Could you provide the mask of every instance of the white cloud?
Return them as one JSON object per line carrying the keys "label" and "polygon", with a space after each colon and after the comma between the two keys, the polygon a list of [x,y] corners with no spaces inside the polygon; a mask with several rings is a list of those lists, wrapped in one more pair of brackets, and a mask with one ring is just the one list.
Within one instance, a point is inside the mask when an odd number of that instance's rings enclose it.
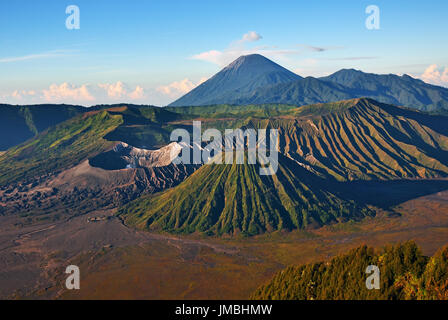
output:
{"label": "white cloud", "polygon": [[228,57],[225,57],[226,54],[220,51],[216,50],[212,50],[198,54],[192,56],[192,59],[199,60],[207,61],[218,65],[222,66],[228,63]]}
{"label": "white cloud", "polygon": [[0,97],[5,100],[11,100],[11,102],[16,102],[27,103],[36,95],[36,91],[32,90],[26,91],[28,90],[14,90],[12,93],[4,94],[3,93]]}
{"label": "white cloud", "polygon": [[186,78],[180,81],[175,81],[165,86],[158,86],[157,91],[165,95],[172,97],[178,97],[182,95],[187,93],[208,79],[206,78],[201,78],[199,82],[195,83],[193,83],[190,79]]}
{"label": "white cloud", "polygon": [[145,93],[143,88],[141,86],[137,86],[133,92],[132,92],[128,95],[129,97],[130,98],[134,100],[139,100],[144,98],[145,97]]}
{"label": "white cloud", "polygon": [[24,61],[31,60],[39,59],[50,58],[65,56],[72,51],[62,50],[54,50],[48,52],[36,54],[31,54],[22,56],[10,57],[0,58],[0,63],[7,63]]}
{"label": "white cloud", "polygon": [[16,90],[11,94],[12,98],[19,99],[19,100],[23,98],[22,97],[19,92],[20,91]]}
{"label": "white cloud", "polygon": [[123,97],[127,95],[127,91],[124,86],[124,84],[120,81],[115,82],[117,83],[109,84],[98,84],[98,86],[106,91],[108,97],[114,99],[118,99]]}
{"label": "white cloud", "polygon": [[118,82],[109,84],[108,83],[102,84],[98,84],[98,87],[105,91],[97,93],[98,96],[103,96],[104,92],[108,98],[114,101],[126,99],[136,100],[140,100],[145,98],[145,91],[141,85],[137,85],[134,90],[131,90],[128,85],[120,81],[116,81]]}
{"label": "white cloud", "polygon": [[249,47],[249,44],[261,40],[263,37],[255,31],[250,31],[242,36],[240,39],[233,42],[224,50],[218,50],[214,49],[193,55],[190,59],[206,61],[217,65],[223,67],[227,65],[239,57],[243,55],[258,53],[267,56],[272,59],[279,60],[288,61],[287,56],[296,55],[306,53],[319,53],[338,48],[341,47],[319,47],[302,44],[296,45],[291,49],[282,49],[275,46],[256,46]]}
{"label": "white cloud", "polygon": [[244,34],[240,42],[254,42],[259,40],[262,39],[262,36],[256,32],[254,31],[249,31],[248,33]]}
{"label": "white cloud", "polygon": [[92,101],[96,99],[91,95],[86,85],[77,86],[69,84],[66,82],[59,85],[55,84],[50,85],[49,89],[42,90],[43,96],[46,101],[51,102],[64,102],[68,100],[73,101],[79,102]]}
{"label": "white cloud", "polygon": [[433,64],[426,68],[424,72],[420,77],[422,80],[428,83],[444,86],[448,86],[448,69],[446,66],[442,72],[443,68],[439,68],[436,64]]}
{"label": "white cloud", "polygon": [[250,31],[245,34],[238,40],[231,43],[226,49],[222,51],[216,50],[211,50],[197,54],[192,56],[191,59],[198,60],[206,61],[211,63],[216,64],[222,67],[228,64],[239,57],[239,56],[257,52],[261,48],[247,49],[246,46],[248,43],[252,43],[260,40],[263,37],[255,31]]}
{"label": "white cloud", "polygon": [[0,98],[2,99],[1,103],[7,103],[32,104],[45,102],[50,103],[85,104],[85,105],[98,104],[104,104],[122,102],[130,102],[134,100],[138,100],[142,101],[147,98],[147,91],[140,85],[136,85],[133,89],[121,81],[109,84],[86,84],[76,85],[66,82],[59,84],[52,84],[47,88],[40,90],[22,90],[18,89],[8,93],[1,93]]}

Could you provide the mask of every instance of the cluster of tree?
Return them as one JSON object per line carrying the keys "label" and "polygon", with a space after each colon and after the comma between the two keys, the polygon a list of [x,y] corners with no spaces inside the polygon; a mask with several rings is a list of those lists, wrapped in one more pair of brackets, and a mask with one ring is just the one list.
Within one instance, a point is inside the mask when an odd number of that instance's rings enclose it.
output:
{"label": "cluster of tree", "polygon": [[[347,254],[335,257],[330,261],[290,267],[280,272],[267,284],[259,288],[253,295],[252,299],[269,300],[370,300],[374,299],[387,300],[409,300],[413,299],[426,300],[448,300],[448,246],[441,249],[431,257],[424,256],[418,246],[413,242],[407,242],[403,244],[389,245],[378,251],[366,246],[362,246],[352,250]],[[369,289],[366,285],[367,274],[365,269],[370,265],[377,265],[380,271],[380,289]]]}

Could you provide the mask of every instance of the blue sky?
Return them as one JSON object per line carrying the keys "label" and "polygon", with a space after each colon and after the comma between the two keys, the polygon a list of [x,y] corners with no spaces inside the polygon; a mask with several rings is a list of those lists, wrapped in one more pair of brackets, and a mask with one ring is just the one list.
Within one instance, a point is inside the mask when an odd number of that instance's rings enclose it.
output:
{"label": "blue sky", "polygon": [[[272,1],[227,1],[90,0],[52,1],[13,0],[0,2],[0,102],[16,104],[39,103],[72,103],[86,105],[105,103],[128,102],[161,105],[167,104],[217,72],[241,54],[260,53],[302,76],[323,76],[344,68],[356,68],[366,72],[408,74],[439,85],[448,86],[448,17],[448,2],[431,0],[423,1],[364,1],[360,0],[344,1]],[[374,4],[380,9],[380,30],[368,30],[365,25],[367,6]],[[80,8],[80,30],[67,30],[65,22],[68,16],[65,11],[70,4]]]}

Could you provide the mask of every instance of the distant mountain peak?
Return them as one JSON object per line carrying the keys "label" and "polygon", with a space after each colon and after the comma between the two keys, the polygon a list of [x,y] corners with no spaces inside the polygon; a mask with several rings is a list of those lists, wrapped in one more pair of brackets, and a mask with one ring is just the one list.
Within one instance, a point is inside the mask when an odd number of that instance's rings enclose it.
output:
{"label": "distant mountain peak", "polygon": [[267,58],[259,54],[250,54],[239,57],[208,80],[182,97],[171,104],[170,106],[182,106],[209,105],[226,103],[231,99],[238,99],[238,95],[245,96],[259,88],[266,87],[302,79],[300,76],[290,71]]}
{"label": "distant mountain peak", "polygon": [[250,54],[241,56],[232,62],[221,71],[236,70],[240,70],[252,72],[256,71],[261,72],[284,72],[289,74],[293,74],[292,72],[281,66],[269,59],[259,54]]}
{"label": "distant mountain peak", "polygon": [[352,68],[347,68],[349,69],[342,69],[332,74],[335,75],[342,76],[340,75],[349,76],[354,76],[366,74],[363,71]]}
{"label": "distant mountain peak", "polygon": [[254,53],[255,54],[251,54],[243,55],[239,57],[231,63],[228,65],[232,65],[233,63],[242,62],[240,61],[245,62],[250,61],[261,60],[270,61],[270,62],[272,61],[262,55]]}
{"label": "distant mountain peak", "polygon": [[423,83],[427,84],[425,82],[420,79],[419,79],[407,74],[404,74],[400,77],[405,80],[414,81],[422,83]]}
{"label": "distant mountain peak", "polygon": [[339,72],[346,72],[359,73],[363,73],[362,71],[357,69],[351,68],[345,68],[338,71]]}
{"label": "distant mountain peak", "polygon": [[250,54],[239,57],[207,81],[171,104],[171,106],[195,106],[224,104],[241,105],[275,103],[298,105],[303,105],[343,100],[362,97],[369,97],[383,103],[398,105],[429,111],[448,111],[448,88],[432,85],[408,75],[384,74],[367,73],[353,68],[343,69],[325,77],[316,78],[312,77],[303,78],[259,54]]}
{"label": "distant mountain peak", "polygon": [[245,55],[241,56],[232,62],[227,66],[223,69],[227,69],[238,68],[246,64],[264,64],[277,65],[277,64],[265,57],[259,54],[248,54],[250,55]]}

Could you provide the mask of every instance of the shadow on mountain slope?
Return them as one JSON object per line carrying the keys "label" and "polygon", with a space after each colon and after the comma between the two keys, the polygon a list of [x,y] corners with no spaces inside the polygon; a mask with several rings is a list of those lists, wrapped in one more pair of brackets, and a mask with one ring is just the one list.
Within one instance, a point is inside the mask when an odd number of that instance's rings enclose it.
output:
{"label": "shadow on mountain slope", "polygon": [[341,191],[353,194],[354,198],[363,203],[371,205],[385,209],[389,209],[406,201],[428,195],[448,190],[448,180],[402,180],[380,181],[358,181],[337,183]]}

